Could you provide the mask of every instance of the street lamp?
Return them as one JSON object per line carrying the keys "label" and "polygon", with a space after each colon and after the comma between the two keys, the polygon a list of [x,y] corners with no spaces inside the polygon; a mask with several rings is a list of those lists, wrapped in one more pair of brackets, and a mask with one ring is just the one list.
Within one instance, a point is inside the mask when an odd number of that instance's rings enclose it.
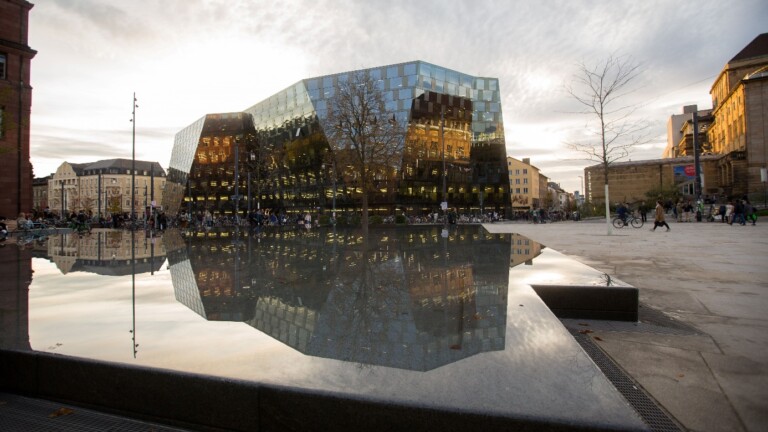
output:
{"label": "street lamp", "polygon": [[134,221],[135,219],[135,173],[136,169],[135,164],[136,161],[135,156],[135,122],[136,108],[138,108],[136,94],[134,91],[133,95],[132,110],[132,119],[130,120],[132,123],[132,158],[131,181],[131,220]]}
{"label": "street lamp", "polygon": [[445,123],[445,106],[441,104],[440,121],[441,119],[440,128],[440,132],[442,152],[442,196],[443,200],[441,203],[441,207],[444,213],[444,218],[447,223],[447,192],[446,183],[447,179],[446,166],[445,143],[444,129]]}

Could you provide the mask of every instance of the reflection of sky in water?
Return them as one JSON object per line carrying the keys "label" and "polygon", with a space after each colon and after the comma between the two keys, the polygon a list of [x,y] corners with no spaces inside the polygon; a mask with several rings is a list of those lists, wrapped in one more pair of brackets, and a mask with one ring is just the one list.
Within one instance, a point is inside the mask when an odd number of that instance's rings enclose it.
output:
{"label": "reflection of sky in water", "polygon": [[[600,279],[601,274],[546,248],[534,257],[526,258],[527,265],[498,265],[508,283],[503,348],[477,353],[426,371],[412,370],[306,355],[243,322],[207,320],[177,301],[169,266],[187,259],[194,269],[196,259],[177,255],[168,247],[168,261],[152,274],[143,273],[135,275],[135,291],[130,276],[101,276],[93,273],[75,272],[62,275],[52,262],[36,257],[32,263],[34,273],[29,292],[29,325],[30,345],[36,350],[89,358],[315,389],[331,392],[352,393],[376,399],[383,398],[391,402],[413,403],[494,412],[561,418],[568,421],[592,421],[596,418],[618,419],[625,415],[626,405],[608,382],[530,287],[531,283],[561,283],[575,279],[579,284]],[[494,259],[478,259],[472,265],[474,274],[481,275],[490,270],[482,264]],[[134,312],[137,349],[136,359],[132,353]],[[437,249],[423,254],[442,259]],[[430,263],[420,262],[419,267],[429,269]],[[456,251],[451,258],[462,255]]]}

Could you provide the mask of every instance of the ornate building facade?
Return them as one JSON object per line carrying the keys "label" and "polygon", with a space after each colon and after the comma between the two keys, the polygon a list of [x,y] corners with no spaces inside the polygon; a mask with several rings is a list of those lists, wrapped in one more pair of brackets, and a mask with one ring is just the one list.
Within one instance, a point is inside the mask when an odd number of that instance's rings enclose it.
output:
{"label": "ornate building facade", "polygon": [[[47,205],[53,213],[57,214],[77,212],[83,210],[96,216],[109,214],[130,213],[132,209],[131,198],[135,199],[133,209],[139,216],[149,207],[159,207],[163,197],[166,173],[158,162],[135,161],[135,175],[131,174],[133,160],[123,159],[111,159],[88,163],[78,164],[63,162],[48,181]],[[132,177],[135,181],[133,193],[131,189]]]}

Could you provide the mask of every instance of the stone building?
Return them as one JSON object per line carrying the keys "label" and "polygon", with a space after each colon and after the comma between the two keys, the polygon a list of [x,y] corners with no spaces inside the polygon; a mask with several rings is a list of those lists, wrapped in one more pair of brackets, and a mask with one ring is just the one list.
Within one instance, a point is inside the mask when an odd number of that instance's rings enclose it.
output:
{"label": "stone building", "polygon": [[723,155],[718,164],[718,174],[724,194],[739,196],[743,195],[762,196],[765,186],[761,181],[761,169],[767,168],[766,148],[768,137],[768,32],[758,36],[727,63],[715,81],[710,91],[713,108],[713,122],[707,134],[713,148],[713,153]]}
{"label": "stone building", "polygon": [[[48,205],[54,214],[77,212],[83,210],[96,216],[131,212],[131,198],[134,197],[134,210],[139,216],[155,202],[154,207],[159,207],[163,197],[166,173],[158,162],[135,161],[135,176],[131,174],[132,160],[124,159],[112,159],[80,164],[63,162],[48,182]],[[131,190],[131,177],[135,178],[135,190]]]}
{"label": "stone building", "polygon": [[[638,161],[618,162],[611,164],[609,171],[609,192],[611,202],[626,202],[631,204],[654,199],[660,192],[679,191],[681,195],[693,195],[694,171],[694,156]],[[722,156],[718,155],[704,155],[699,158],[702,169],[702,185],[703,197],[714,199],[722,196],[718,175],[717,165]],[[605,199],[603,169],[602,163],[585,168],[586,198],[591,203],[603,203]]]}
{"label": "stone building", "polygon": [[33,181],[33,204],[32,208],[34,212],[39,212],[49,206],[48,201],[48,183],[52,176],[47,176],[42,178],[35,178]]}
{"label": "stone building", "polygon": [[512,206],[513,212],[522,212],[534,209],[540,208],[540,172],[538,168],[530,164],[530,158],[524,158],[520,160],[511,157],[507,157],[507,166],[509,174],[510,190]]}
{"label": "stone building", "polygon": [[0,4],[0,192],[0,215],[14,218],[21,212],[29,212],[33,206],[32,182],[33,178],[32,166],[30,160],[30,113],[32,88],[30,84],[30,67],[32,59],[37,53],[28,46],[28,17],[32,4],[23,0],[2,0]]}

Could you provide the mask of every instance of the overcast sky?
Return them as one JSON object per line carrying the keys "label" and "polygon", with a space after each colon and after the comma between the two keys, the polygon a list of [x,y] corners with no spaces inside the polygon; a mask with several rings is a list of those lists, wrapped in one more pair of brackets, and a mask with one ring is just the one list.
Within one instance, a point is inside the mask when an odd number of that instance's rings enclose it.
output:
{"label": "overcast sky", "polygon": [[579,190],[584,167],[595,164],[567,151],[564,142],[583,137],[587,117],[573,113],[577,108],[564,90],[576,72],[578,63],[594,64],[612,54],[630,57],[644,68],[630,100],[643,106],[636,115],[651,122],[654,140],[633,152],[632,160],[659,158],[666,143],[666,120],[686,105],[697,104],[702,109],[711,107],[709,89],[726,62],[759,34],[768,31],[768,3],[763,0],[639,1],[558,1],[346,0],[267,1],[245,0],[36,0],[30,15],[30,46],[39,52],[32,62],[33,98],[31,152],[36,177],[52,174],[62,161],[79,162],[131,157],[131,96],[137,93],[136,159],[157,161],[167,169],[175,133],[207,113],[241,111],[304,78],[420,59],[475,76],[499,77],[508,156],[527,159],[568,191]]}

